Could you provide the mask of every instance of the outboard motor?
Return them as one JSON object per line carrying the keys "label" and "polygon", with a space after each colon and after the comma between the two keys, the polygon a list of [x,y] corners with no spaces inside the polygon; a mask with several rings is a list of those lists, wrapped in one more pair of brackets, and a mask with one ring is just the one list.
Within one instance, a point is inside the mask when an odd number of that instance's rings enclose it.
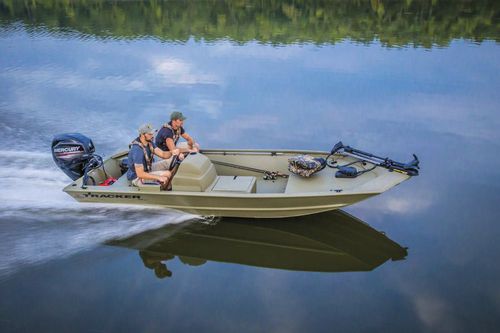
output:
{"label": "outboard motor", "polygon": [[53,139],[51,147],[52,147],[52,154],[54,161],[61,170],[73,180],[75,180],[83,176],[88,170],[96,167],[96,155],[94,155],[95,147],[91,139],[79,133],[69,133],[65,134],[56,135]]}

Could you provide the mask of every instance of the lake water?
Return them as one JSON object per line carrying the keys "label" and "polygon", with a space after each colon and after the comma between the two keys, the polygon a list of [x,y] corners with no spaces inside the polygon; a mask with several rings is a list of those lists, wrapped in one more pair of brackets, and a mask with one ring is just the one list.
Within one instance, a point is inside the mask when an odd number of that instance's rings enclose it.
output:
{"label": "lake water", "polygon": [[[500,116],[500,7],[497,1],[324,1],[170,1],[76,1],[36,0],[27,2],[0,0],[0,241],[0,332],[152,332],[161,331],[184,332],[332,332],[390,331],[399,332],[494,332],[500,325]],[[338,212],[281,221],[225,219],[206,219],[173,211],[140,207],[78,204],[60,190],[70,181],[52,162],[49,142],[56,133],[80,132],[92,138],[100,154],[107,156],[127,146],[144,121],[160,126],[175,108],[188,116],[184,128],[205,148],[257,148],[329,150],[339,140],[358,148],[405,161],[415,152],[421,160],[421,174],[384,194]]]}

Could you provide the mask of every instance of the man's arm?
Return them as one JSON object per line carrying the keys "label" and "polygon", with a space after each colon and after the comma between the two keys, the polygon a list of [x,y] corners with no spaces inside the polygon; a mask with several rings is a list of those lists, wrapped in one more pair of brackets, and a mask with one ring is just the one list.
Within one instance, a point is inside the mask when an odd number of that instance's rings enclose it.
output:
{"label": "man's arm", "polygon": [[191,149],[193,149],[194,145],[194,141],[193,139],[189,134],[185,133],[181,135],[188,143],[188,147]]}
{"label": "man's arm", "polygon": [[186,133],[185,133],[181,135],[183,138],[187,140],[188,144],[189,152],[199,152],[200,150],[200,148],[198,144],[196,143],[195,142],[193,138]]}
{"label": "man's arm", "polygon": [[157,147],[154,150],[154,154],[164,159],[167,159],[173,156],[174,155],[179,155],[180,151],[174,146],[174,149],[170,151],[164,151]]}
{"label": "man's arm", "polygon": [[167,139],[166,137],[166,144],[170,152],[171,151],[172,151],[176,149],[175,143],[174,142],[172,138],[168,137]]}

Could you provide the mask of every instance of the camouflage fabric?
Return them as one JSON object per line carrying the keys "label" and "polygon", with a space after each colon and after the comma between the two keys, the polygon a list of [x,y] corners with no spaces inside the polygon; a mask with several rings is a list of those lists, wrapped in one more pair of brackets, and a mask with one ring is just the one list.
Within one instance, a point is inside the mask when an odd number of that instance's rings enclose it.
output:
{"label": "camouflage fabric", "polygon": [[303,177],[309,177],[315,173],[321,170],[325,167],[326,162],[324,158],[315,158],[309,155],[300,155],[288,159],[289,164],[288,165],[288,170],[294,173]]}

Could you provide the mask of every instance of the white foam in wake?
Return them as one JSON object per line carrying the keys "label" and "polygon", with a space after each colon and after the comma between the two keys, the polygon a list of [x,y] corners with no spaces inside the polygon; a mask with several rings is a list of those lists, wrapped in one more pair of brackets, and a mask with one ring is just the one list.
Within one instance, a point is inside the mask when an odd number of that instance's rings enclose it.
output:
{"label": "white foam in wake", "polygon": [[0,277],[5,277],[29,265],[38,264],[94,248],[106,241],[128,237],[149,230],[159,228],[168,224],[194,220],[196,216],[171,210],[133,206],[78,203],[61,190],[70,181],[66,175],[55,167],[50,154],[20,152],[0,151],[0,240]]}
{"label": "white foam in wake", "polygon": [[125,238],[152,229],[157,229],[168,224],[178,223],[190,220],[194,220],[195,216],[173,211],[147,208],[100,205],[88,205],[84,204],[70,208],[38,207],[25,207],[17,206],[15,210],[10,209],[4,210],[0,213],[0,236],[2,240],[0,244],[0,277],[11,274],[28,265],[37,264],[64,257],[83,251],[89,250],[109,240]]}

